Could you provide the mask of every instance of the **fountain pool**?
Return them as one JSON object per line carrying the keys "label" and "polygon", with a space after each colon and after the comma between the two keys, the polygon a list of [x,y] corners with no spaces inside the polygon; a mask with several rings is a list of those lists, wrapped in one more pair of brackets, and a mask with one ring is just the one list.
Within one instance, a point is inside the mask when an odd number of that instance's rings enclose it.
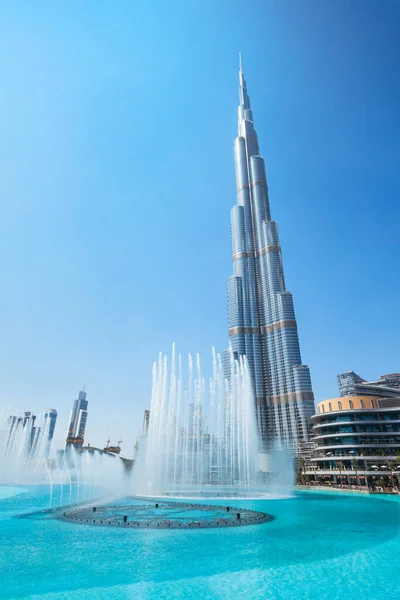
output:
{"label": "fountain pool", "polygon": [[[400,566],[400,498],[335,493],[299,492],[284,500],[230,500],[230,506],[266,512],[274,516],[274,521],[255,526],[191,530],[134,530],[78,525],[59,520],[52,515],[32,515],[22,519],[17,516],[48,508],[49,502],[49,486],[24,486],[20,494],[7,497],[0,500],[1,574],[0,598],[35,600],[170,600],[176,598],[218,600],[287,600],[315,598],[327,600],[358,600],[377,597],[391,600],[400,597],[398,574]],[[60,486],[53,485],[54,506],[59,504]],[[226,502],[213,500],[213,504],[223,506]],[[126,498],[119,501],[126,505]]]}

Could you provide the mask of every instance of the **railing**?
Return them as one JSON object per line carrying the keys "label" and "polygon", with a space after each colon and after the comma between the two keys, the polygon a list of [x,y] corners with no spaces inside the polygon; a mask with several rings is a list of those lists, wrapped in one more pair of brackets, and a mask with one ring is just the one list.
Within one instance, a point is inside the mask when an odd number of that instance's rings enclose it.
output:
{"label": "railing", "polygon": [[314,439],[328,438],[331,437],[352,436],[350,435],[359,436],[365,436],[372,435],[374,436],[399,437],[400,429],[390,430],[375,429],[371,430],[365,429],[361,429],[360,427],[356,427],[352,428],[344,425],[342,425],[337,428],[333,430],[329,429],[325,430],[325,431],[314,434]]}
{"label": "railing", "polygon": [[366,425],[370,424],[383,425],[388,424],[386,425],[396,424],[400,423],[400,419],[378,419],[372,418],[370,419],[353,419],[355,420],[348,419],[344,420],[340,419],[327,421],[322,423],[316,423],[312,425],[312,429],[314,430],[331,426],[346,425]]}
{"label": "railing", "polygon": [[346,454],[344,453],[332,454],[328,456],[326,453],[313,453],[313,456],[309,460],[313,461],[321,458],[327,460],[334,460],[342,458],[348,459],[355,458],[359,460],[363,460],[368,459],[378,460],[383,458],[392,460],[396,461],[398,454],[389,453],[379,454],[373,452],[369,453],[365,452],[362,454],[358,454],[351,452]]}
{"label": "railing", "polygon": [[400,449],[400,440],[395,442],[391,442],[387,440],[385,441],[377,441],[363,442],[365,443],[360,442],[348,443],[339,442],[331,443],[330,440],[326,440],[330,442],[322,446],[320,443],[318,447],[323,447],[324,449],[328,449],[337,447],[342,446],[357,447],[359,448],[375,446],[399,446]]}

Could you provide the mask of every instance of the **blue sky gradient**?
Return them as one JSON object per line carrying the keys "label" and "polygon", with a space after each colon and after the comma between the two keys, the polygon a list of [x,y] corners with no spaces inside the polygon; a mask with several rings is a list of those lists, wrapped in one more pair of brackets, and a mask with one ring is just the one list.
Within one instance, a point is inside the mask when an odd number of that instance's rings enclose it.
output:
{"label": "blue sky gradient", "polygon": [[226,280],[231,272],[230,239],[230,207],[236,202],[232,143],[237,134],[238,54],[241,50],[262,154],[266,160],[272,214],[279,224],[287,287],[294,295],[303,362],[310,365],[316,400],[337,395],[336,374],[352,368],[369,380],[399,369],[399,215],[400,104],[399,57],[400,4],[395,0],[339,0],[335,2],[281,0],[218,0],[165,1],[5,2],[0,5],[0,200],[0,263],[1,281],[0,406],[40,411],[52,406],[60,412],[56,438],[60,444],[65,436],[69,411],[80,386],[86,383],[89,403],[87,438],[94,446],[123,435],[128,456],[141,424],[143,409],[149,406],[152,364],[160,351],[169,351],[174,340],[182,354],[199,351],[207,364],[213,344],[220,351],[227,346]]}

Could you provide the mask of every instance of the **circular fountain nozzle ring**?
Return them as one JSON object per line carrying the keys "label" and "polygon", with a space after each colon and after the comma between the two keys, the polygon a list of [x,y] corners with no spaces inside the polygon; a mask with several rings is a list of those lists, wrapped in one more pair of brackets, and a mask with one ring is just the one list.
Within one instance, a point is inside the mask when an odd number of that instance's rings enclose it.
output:
{"label": "circular fountain nozzle ring", "polygon": [[93,507],[84,506],[64,511],[58,517],[71,523],[88,525],[127,528],[181,529],[186,528],[191,529],[225,527],[234,527],[261,524],[273,520],[273,516],[266,513],[241,508],[239,513],[238,508],[222,506],[195,504],[190,503],[158,500],[156,509],[154,502],[150,504],[97,505],[94,518]]}

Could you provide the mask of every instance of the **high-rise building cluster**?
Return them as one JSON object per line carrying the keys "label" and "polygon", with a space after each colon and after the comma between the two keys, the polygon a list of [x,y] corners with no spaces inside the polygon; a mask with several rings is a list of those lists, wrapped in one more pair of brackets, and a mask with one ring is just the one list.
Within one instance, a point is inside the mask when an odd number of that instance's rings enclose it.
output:
{"label": "high-rise building cluster", "polygon": [[13,456],[21,463],[34,461],[38,458],[44,460],[48,458],[56,424],[57,418],[57,411],[54,409],[48,409],[44,414],[38,417],[30,411],[25,411],[23,416],[15,415],[9,416],[0,437],[0,459],[5,461],[8,457]]}
{"label": "high-rise building cluster", "polygon": [[[22,462],[26,461],[45,460],[49,457],[51,445],[54,435],[57,419],[57,410],[52,408],[47,410],[42,414],[38,416],[27,410],[22,416],[16,415],[9,416],[0,429],[0,457],[13,456]],[[66,443],[67,447],[72,446],[81,447],[84,441],[87,416],[88,401],[86,399],[86,394],[84,390],[79,392],[78,398],[74,403],[70,419]]]}

